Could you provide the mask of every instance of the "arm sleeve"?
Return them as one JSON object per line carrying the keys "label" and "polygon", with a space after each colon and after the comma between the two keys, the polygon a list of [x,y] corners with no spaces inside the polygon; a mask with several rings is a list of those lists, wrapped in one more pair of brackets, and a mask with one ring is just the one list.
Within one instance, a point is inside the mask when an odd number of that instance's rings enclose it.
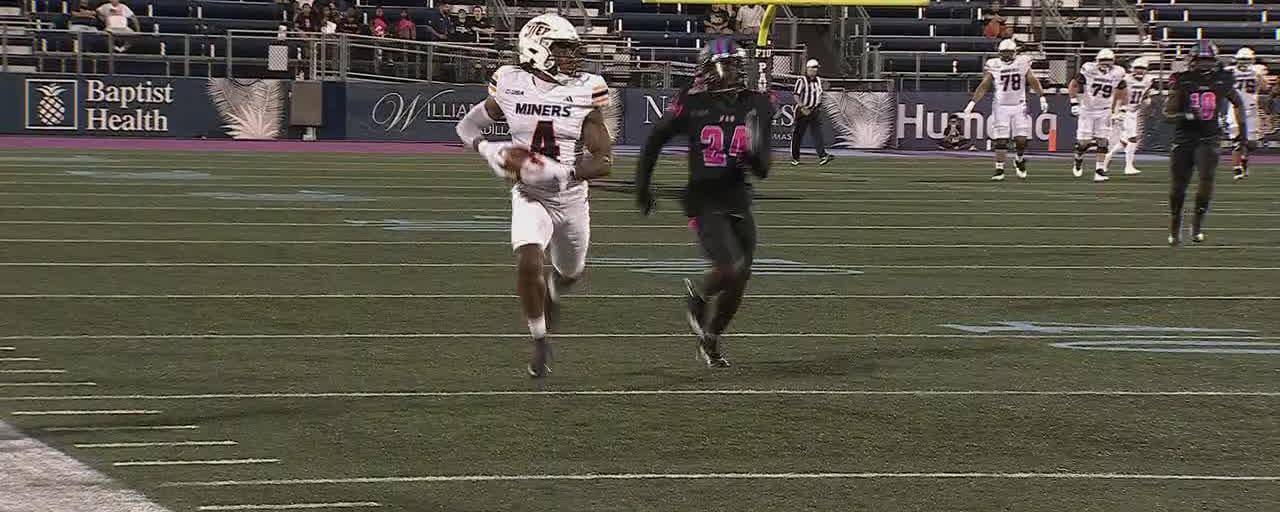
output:
{"label": "arm sleeve", "polygon": [[684,130],[687,124],[687,117],[685,113],[684,95],[680,95],[672,101],[666,114],[655,125],[649,136],[646,140],[641,152],[637,169],[635,181],[637,191],[641,192],[649,190],[652,174],[663,146],[671,139]]}
{"label": "arm sleeve", "polygon": [[483,134],[483,130],[496,123],[488,114],[485,106],[485,102],[479,102],[458,122],[455,129],[465,148],[472,149],[476,149],[479,142],[484,140]]}

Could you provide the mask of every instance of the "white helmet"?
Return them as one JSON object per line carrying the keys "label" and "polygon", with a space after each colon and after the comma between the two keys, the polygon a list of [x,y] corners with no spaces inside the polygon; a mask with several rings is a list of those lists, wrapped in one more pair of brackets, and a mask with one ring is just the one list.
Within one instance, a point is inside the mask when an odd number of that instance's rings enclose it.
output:
{"label": "white helmet", "polygon": [[1132,71],[1135,76],[1140,78],[1144,76],[1149,67],[1149,60],[1145,57],[1138,57],[1131,62]]}
{"label": "white helmet", "polygon": [[1255,52],[1251,49],[1243,46],[1235,55],[1235,61],[1240,69],[1246,69],[1250,67],[1255,63],[1256,57]]}
{"label": "white helmet", "polygon": [[1109,69],[1114,62],[1115,58],[1114,51],[1105,48],[1098,51],[1095,57],[1094,61],[1104,72]]}
{"label": "white helmet", "polygon": [[1018,49],[1016,41],[1012,39],[1004,39],[999,44],[997,50],[1002,58],[1007,61],[1012,61]]}
{"label": "white helmet", "polygon": [[580,45],[577,30],[568,20],[556,14],[549,13],[537,16],[524,25],[518,36],[518,51],[520,64],[542,72],[558,82],[563,82],[577,74],[580,61]]}

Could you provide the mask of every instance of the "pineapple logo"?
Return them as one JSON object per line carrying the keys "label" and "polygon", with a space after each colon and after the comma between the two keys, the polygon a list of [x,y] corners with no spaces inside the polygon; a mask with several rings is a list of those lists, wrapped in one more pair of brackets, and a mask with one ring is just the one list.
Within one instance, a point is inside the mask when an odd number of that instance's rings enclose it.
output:
{"label": "pineapple logo", "polygon": [[26,84],[26,128],[33,130],[76,130],[78,126],[78,81],[59,79],[27,79]]}

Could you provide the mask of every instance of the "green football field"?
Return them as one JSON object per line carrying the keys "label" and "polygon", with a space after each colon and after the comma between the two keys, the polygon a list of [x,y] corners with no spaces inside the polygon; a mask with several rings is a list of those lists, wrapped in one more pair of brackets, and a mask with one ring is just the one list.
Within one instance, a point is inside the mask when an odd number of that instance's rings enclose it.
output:
{"label": "green football field", "polygon": [[695,343],[683,321],[680,279],[703,268],[674,195],[684,180],[679,159],[669,158],[658,172],[664,196],[655,217],[638,216],[628,188],[633,163],[627,159],[592,195],[593,239],[587,282],[566,300],[550,379],[536,384],[524,376],[527,336],[514,295],[507,189],[472,157],[327,154],[0,151],[0,419],[174,510],[599,511],[1268,511],[1280,501],[1280,168],[1256,166],[1250,179],[1236,184],[1222,169],[1205,245],[1166,247],[1166,164],[1149,162],[1143,175],[1097,184],[1070,177],[1068,160],[1032,159],[1030,180],[990,183],[987,159],[843,158],[825,168],[779,166],[758,191],[760,242],[756,275],[725,346],[734,368],[713,372],[695,360]]}

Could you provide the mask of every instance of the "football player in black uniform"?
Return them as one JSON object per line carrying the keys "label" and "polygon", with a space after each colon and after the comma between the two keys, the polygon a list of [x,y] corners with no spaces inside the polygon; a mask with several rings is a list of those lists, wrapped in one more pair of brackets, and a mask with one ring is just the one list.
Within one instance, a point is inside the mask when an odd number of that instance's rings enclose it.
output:
{"label": "football player in black uniform", "polygon": [[1170,161],[1172,179],[1169,200],[1171,211],[1168,242],[1173,247],[1181,242],[1182,211],[1188,186],[1194,173],[1199,170],[1199,185],[1195,200],[1195,212],[1192,224],[1192,241],[1199,243],[1206,239],[1202,229],[1214,189],[1214,175],[1220,156],[1221,129],[1218,117],[1229,103],[1233,105],[1237,123],[1243,134],[1246,120],[1241,100],[1234,89],[1234,77],[1217,60],[1217,48],[1209,40],[1200,40],[1191,51],[1189,70],[1173,74],[1170,80],[1170,92],[1164,111],[1166,118],[1175,125]]}
{"label": "football player in black uniform", "polygon": [[747,172],[765,179],[770,163],[770,128],[773,110],[769,96],[748,90],[743,74],[745,53],[732,39],[724,38],[710,42],[701,53],[693,85],[676,96],[664,116],[655,126],[643,148],[636,176],[637,203],[643,214],[651,214],[657,204],[650,178],[663,146],[672,138],[681,135],[688,136],[688,181],[683,198],[685,213],[703,251],[712,264],[700,287],[685,279],[688,297],[687,318],[699,341],[699,355],[708,366],[719,368],[731,366],[722,351],[720,337],[738,309],[750,274],[756,242],[756,229],[751,210],[751,187]]}

